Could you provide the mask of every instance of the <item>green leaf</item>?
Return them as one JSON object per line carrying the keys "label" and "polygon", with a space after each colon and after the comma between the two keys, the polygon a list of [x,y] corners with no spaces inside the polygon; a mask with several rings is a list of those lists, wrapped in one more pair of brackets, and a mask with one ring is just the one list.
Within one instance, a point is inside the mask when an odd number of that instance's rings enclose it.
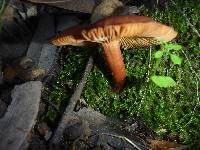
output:
{"label": "green leaf", "polygon": [[164,51],[160,50],[158,51],[154,54],[154,57],[158,59],[162,57],[164,53]]}
{"label": "green leaf", "polygon": [[172,54],[170,54],[170,58],[173,63],[176,64],[181,64],[182,60],[179,56]]}
{"label": "green leaf", "polygon": [[164,47],[167,49],[172,50],[176,50],[177,51],[183,48],[181,47],[183,46],[176,44],[166,44]]}
{"label": "green leaf", "polygon": [[171,87],[176,86],[176,83],[171,77],[167,76],[161,76],[153,75],[155,76],[151,76],[151,79],[157,86],[167,88],[167,87]]}
{"label": "green leaf", "polygon": [[176,50],[177,51],[182,49],[183,47],[180,45],[174,45],[173,50]]}

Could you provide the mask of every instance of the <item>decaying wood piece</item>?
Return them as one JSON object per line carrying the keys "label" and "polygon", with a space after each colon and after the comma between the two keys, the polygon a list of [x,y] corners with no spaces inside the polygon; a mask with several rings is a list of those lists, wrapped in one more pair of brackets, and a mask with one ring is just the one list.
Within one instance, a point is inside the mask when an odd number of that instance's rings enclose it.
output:
{"label": "decaying wood piece", "polygon": [[30,44],[28,49],[27,54],[26,56],[31,59],[32,59],[36,66],[38,65],[40,57],[42,50],[43,47],[45,43],[48,43],[48,39],[53,36],[54,36],[55,33],[54,18],[53,16],[47,14],[43,16],[42,15],[39,21],[38,26],[36,30],[32,40]]}
{"label": "decaying wood piece", "polygon": [[31,129],[35,122],[37,116],[41,94],[42,84],[40,81],[32,81],[24,84],[15,86],[15,88],[13,89],[11,97],[12,97],[12,101],[8,108],[7,112],[6,113],[3,118],[0,119],[0,149],[3,150],[20,150],[21,147],[24,142],[27,141],[27,137],[29,134]]}
{"label": "decaying wood piece", "polygon": [[60,8],[61,8],[74,11],[86,13],[91,13],[94,8],[101,0],[26,0],[34,3],[36,3],[47,4],[53,6]]}
{"label": "decaying wood piece", "polygon": [[50,143],[55,146],[55,147],[59,145],[63,132],[65,128],[68,124],[70,120],[70,118],[73,118],[73,114],[72,113],[77,102],[80,98],[80,96],[82,92],[83,88],[85,85],[87,78],[88,77],[93,65],[93,59],[91,55],[90,57],[85,70],[83,76],[74,93],[71,98],[70,97],[69,103],[64,113],[63,114],[62,118],[59,124],[59,125],[56,130],[53,137],[52,138]]}
{"label": "decaying wood piece", "polygon": [[[54,16],[46,14],[46,15],[41,16],[37,29],[31,42],[28,49],[26,57],[32,60],[34,64],[34,66],[26,72],[23,74],[26,76],[22,77],[25,81],[29,81],[34,79],[37,78],[41,79],[45,76],[47,75],[47,74],[52,68],[57,56],[57,50],[56,46],[52,45],[49,42],[48,44],[48,39],[54,36],[56,31],[55,27]],[[25,75],[28,74],[30,75]]]}

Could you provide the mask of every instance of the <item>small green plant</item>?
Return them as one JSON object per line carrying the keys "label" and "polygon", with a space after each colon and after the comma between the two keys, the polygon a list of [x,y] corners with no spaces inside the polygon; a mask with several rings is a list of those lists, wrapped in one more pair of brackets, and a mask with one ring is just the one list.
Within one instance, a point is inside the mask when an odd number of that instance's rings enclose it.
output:
{"label": "small green plant", "polygon": [[[161,49],[155,52],[154,57],[156,59],[155,68],[155,72],[156,72],[158,67],[160,63],[163,58],[167,58],[169,57],[172,63],[176,65],[180,65],[182,61],[182,58],[178,56],[175,52],[181,50],[182,48],[182,46],[177,44],[162,43],[161,45]],[[157,86],[167,88],[167,87],[171,87],[176,86],[176,83],[173,78],[169,76],[165,76],[157,75],[154,73],[155,74],[151,76],[151,79]]]}

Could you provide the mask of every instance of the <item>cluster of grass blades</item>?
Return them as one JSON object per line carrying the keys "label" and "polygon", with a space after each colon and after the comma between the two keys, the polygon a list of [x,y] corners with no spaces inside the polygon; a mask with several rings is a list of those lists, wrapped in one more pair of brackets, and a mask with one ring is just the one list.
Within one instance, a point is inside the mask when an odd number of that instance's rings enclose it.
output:
{"label": "cluster of grass blades", "polygon": [[[199,87],[200,62],[199,64],[200,44],[199,37],[195,29],[200,27],[200,5],[196,5],[194,1],[188,0],[182,1],[176,0],[175,3],[170,2],[165,9],[159,8],[153,11],[143,9],[143,15],[150,16],[159,21],[174,27],[179,34],[177,38],[176,42],[182,46],[173,51],[168,52],[169,55],[164,55],[159,46],[147,48],[122,50],[126,67],[128,84],[120,94],[115,94],[111,92],[110,87],[111,78],[107,72],[105,61],[102,59],[97,59],[83,91],[82,96],[86,101],[88,105],[106,115],[114,117],[139,117],[150,127],[154,130],[156,134],[159,138],[184,144],[195,145],[195,149],[200,143],[200,116]],[[54,90],[50,92],[50,99],[59,106],[68,100],[72,93],[73,89],[79,81],[89,56],[87,50],[77,52],[72,50],[67,55],[63,55],[62,61],[63,65],[63,70],[60,74],[57,82],[54,86]],[[152,75],[169,77],[175,81],[171,83],[175,86],[165,87],[160,87],[153,82]],[[50,108],[47,117],[52,120],[54,119],[56,115],[54,110]],[[177,10],[181,10],[185,15],[181,14]],[[159,58],[159,68],[157,62]],[[172,47],[177,44],[173,43]]]}

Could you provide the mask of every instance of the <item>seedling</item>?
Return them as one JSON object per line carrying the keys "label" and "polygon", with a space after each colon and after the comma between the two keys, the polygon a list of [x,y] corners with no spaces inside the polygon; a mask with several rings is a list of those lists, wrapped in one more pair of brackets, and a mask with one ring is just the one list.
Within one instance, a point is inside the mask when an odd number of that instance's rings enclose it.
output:
{"label": "seedling", "polygon": [[[161,45],[161,49],[157,51],[154,55],[154,57],[156,60],[155,68],[155,72],[156,72],[159,65],[161,61],[164,57],[168,57],[171,61],[173,64],[177,65],[181,65],[182,61],[182,58],[175,53],[183,48],[182,47],[182,46],[177,44],[173,44],[164,42]],[[176,86],[176,83],[172,77],[168,76],[163,76],[157,75],[154,73],[155,74],[151,76],[151,79],[157,86],[167,88],[167,87],[171,87]]]}

